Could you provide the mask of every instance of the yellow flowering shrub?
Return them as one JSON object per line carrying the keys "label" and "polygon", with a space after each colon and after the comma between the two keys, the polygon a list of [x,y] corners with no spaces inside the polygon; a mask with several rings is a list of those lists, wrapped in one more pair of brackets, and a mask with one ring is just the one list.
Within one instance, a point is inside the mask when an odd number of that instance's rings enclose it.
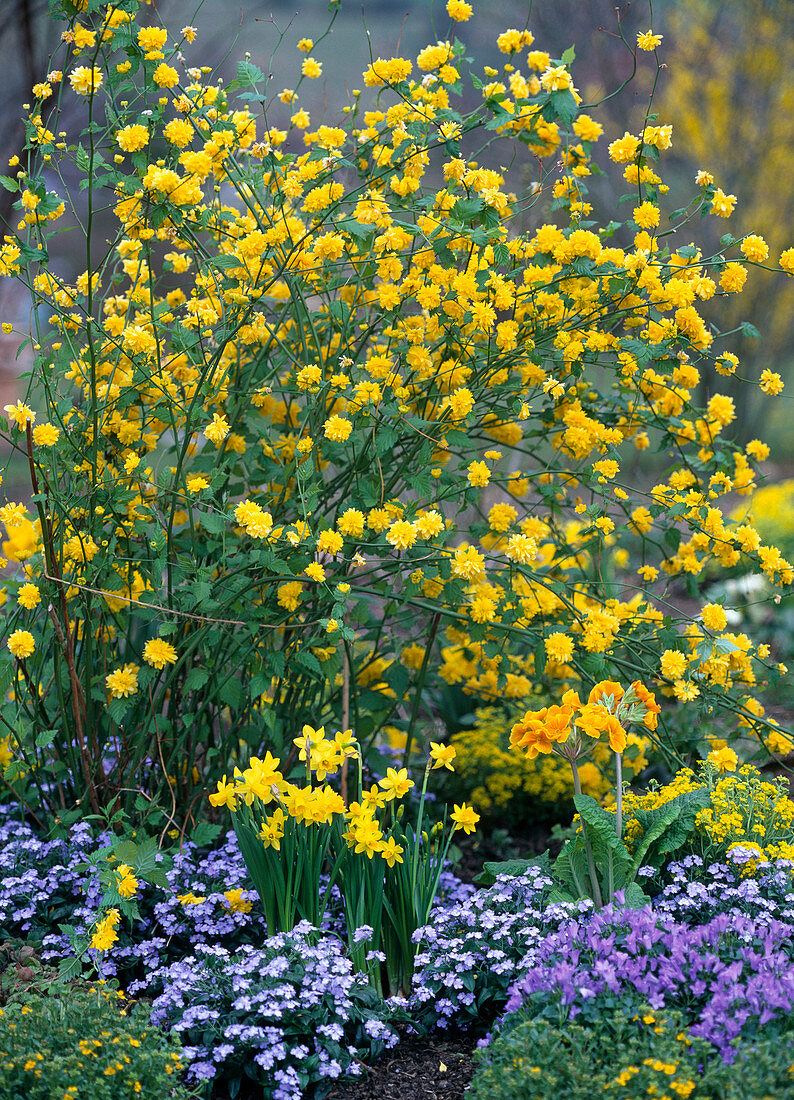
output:
{"label": "yellow flowering shrub", "polygon": [[[777,444],[790,452],[790,436],[782,409],[771,412],[761,393],[778,392],[786,378],[792,333],[792,284],[777,272],[773,260],[789,247],[788,226],[794,213],[794,200],[787,181],[794,137],[794,119],[787,105],[793,92],[794,38],[794,11],[784,0],[726,0],[717,7],[706,0],[692,0],[669,8],[669,77],[662,89],[657,109],[675,127],[677,151],[689,171],[708,169],[728,192],[736,191],[740,195],[739,228],[733,232],[744,237],[740,248],[744,256],[773,269],[750,280],[741,295],[721,302],[722,318],[737,328],[749,320],[763,333],[763,340],[753,339],[752,329],[744,333],[732,350],[735,354],[718,361],[710,382],[734,397],[746,439],[764,428],[775,433]],[[740,377],[758,379],[758,388],[744,385]]]}
{"label": "yellow flowering shrub", "polygon": [[[668,615],[666,587],[748,555],[773,586],[790,586],[794,567],[775,546],[729,526],[721,498],[756,486],[756,452],[730,442],[735,402],[720,391],[697,403],[702,371],[724,354],[715,307],[740,293],[760,252],[727,235],[713,256],[698,242],[695,215],[729,218],[737,200],[704,171],[687,206],[675,210],[661,176],[673,129],[664,120],[600,143],[601,124],[583,110],[570,55],[549,59],[528,30],[498,34],[505,72],[479,66],[453,34],[411,58],[376,58],[343,111],[315,120],[301,105],[302,82],[320,76],[324,35],[303,40],[290,93],[268,100],[266,74],[247,57],[227,85],[190,63],[190,43],[146,28],[149,8],[123,0],[82,11],[54,3],[67,23],[58,64],[28,113],[25,164],[1,183],[14,194],[18,221],[0,246],[0,274],[18,280],[32,296],[34,366],[26,399],[8,407],[6,440],[28,463],[34,502],[2,504],[9,593],[33,583],[42,599],[14,601],[3,651],[4,721],[15,737],[5,780],[62,813],[79,799],[92,807],[162,805],[183,816],[215,777],[269,748],[281,753],[303,723],[352,726],[364,743],[388,722],[406,733],[405,765],[432,693],[448,683],[481,700],[529,705],[536,692],[613,676],[650,682],[732,712],[761,736],[767,727],[752,691],[765,666],[749,638]],[[53,181],[78,175],[85,195],[85,271],[68,279],[49,258],[48,242],[81,194]],[[632,200],[607,227],[593,221],[587,181],[607,158],[622,168]],[[605,581],[601,563],[631,531],[641,537],[642,566],[616,588]],[[635,451],[651,447],[662,456],[658,482],[646,492],[627,471]],[[687,663],[673,681],[659,665],[660,654],[683,645]],[[85,33],[96,36],[89,66],[74,44]],[[81,122],[61,141],[65,102]],[[463,110],[463,83],[479,98]]]}
{"label": "yellow flowering shrub", "polygon": [[751,764],[738,765],[736,754],[731,749],[720,749],[712,752],[696,771],[682,768],[667,784],[642,794],[627,791],[623,800],[624,827],[623,840],[632,853],[644,835],[643,815],[660,808],[678,798],[688,796],[692,806],[687,837],[680,838],[675,858],[691,853],[700,855],[706,864],[726,857],[734,848],[742,847],[758,854],[745,863],[745,873],[753,873],[759,859],[794,859],[794,805],[786,779],[765,776]]}

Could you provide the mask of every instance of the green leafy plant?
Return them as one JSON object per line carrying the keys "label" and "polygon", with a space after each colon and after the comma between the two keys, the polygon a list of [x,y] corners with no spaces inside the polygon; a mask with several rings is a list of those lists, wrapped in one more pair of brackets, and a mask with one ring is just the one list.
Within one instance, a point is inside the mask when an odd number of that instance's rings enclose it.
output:
{"label": "green leafy plant", "polygon": [[626,797],[625,841],[634,859],[662,870],[672,854],[698,854],[705,864],[724,859],[735,847],[746,849],[749,873],[759,859],[793,858],[794,805],[785,779],[766,776],[751,764],[741,764],[731,749],[715,749],[696,770],[682,769],[667,785],[655,786],[645,793],[631,792]]}
{"label": "green leafy plant", "polygon": [[707,1041],[690,1037],[681,1017],[674,1012],[657,1013],[649,1009],[636,1013],[615,1013],[585,1027],[574,1021],[525,1020],[499,1033],[489,1044],[475,1053],[475,1074],[469,1091],[474,1100],[541,1100],[551,1093],[567,1100],[587,1100],[594,1095],[611,1097],[668,1095],[713,1100],[723,1097],[725,1085],[731,1073]]}
{"label": "green leafy plant", "polygon": [[27,994],[11,999],[0,1012],[0,1061],[2,1065],[3,1095],[10,1100],[27,1097],[31,1100],[52,1100],[83,1095],[100,1100],[117,1100],[121,1096],[159,1097],[183,1100],[195,1094],[179,1082],[187,1063],[181,1057],[179,1040],[175,1032],[168,1034],[149,1024],[149,1009],[135,1003],[131,1006],[105,985],[75,988],[52,983],[47,994]]}
{"label": "green leafy plant", "polygon": [[59,924],[61,933],[71,940],[73,954],[62,959],[59,968],[60,978],[64,980],[80,975],[86,966],[93,967],[93,956],[88,954],[89,950],[104,952],[110,950],[118,939],[118,928],[123,916],[133,925],[141,921],[141,916],[136,898],[140,883],[144,882],[164,888],[168,886],[167,873],[173,865],[173,857],[167,852],[161,851],[156,838],[121,836],[104,845],[88,855],[85,862],[77,864],[76,869],[97,878],[102,890],[93,928],[80,934],[71,924]]}

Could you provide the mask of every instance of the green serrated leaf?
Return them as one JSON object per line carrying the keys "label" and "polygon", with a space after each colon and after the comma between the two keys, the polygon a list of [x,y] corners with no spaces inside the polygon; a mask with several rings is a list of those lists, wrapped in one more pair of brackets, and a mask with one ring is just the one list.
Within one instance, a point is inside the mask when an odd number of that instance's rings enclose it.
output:
{"label": "green serrated leaf", "polygon": [[484,861],[483,869],[473,880],[477,886],[491,886],[496,880],[497,876],[502,875],[517,877],[523,874],[530,867],[535,866],[547,871],[551,870],[548,850],[540,855],[529,859],[515,859],[498,862]]}
{"label": "green serrated leaf", "polygon": [[3,775],[6,780],[11,783],[15,782],[26,769],[23,761],[19,760],[12,760],[4,770]]}
{"label": "green serrated leaf", "polygon": [[58,980],[65,982],[69,981],[79,976],[82,970],[82,964],[80,958],[76,957],[67,957],[60,960],[58,968]]}
{"label": "green serrated leaf", "polygon": [[131,700],[124,698],[111,699],[107,707],[108,714],[112,721],[116,723],[121,723],[132,706]]}
{"label": "green serrated leaf", "polygon": [[189,691],[197,690],[203,687],[209,679],[209,673],[205,668],[192,667],[188,673],[185,682],[185,689]]}
{"label": "green serrated leaf", "polygon": [[207,261],[207,266],[222,270],[226,270],[239,267],[241,262],[237,257],[226,255],[219,255]]}
{"label": "green serrated leaf", "polygon": [[566,125],[572,123],[578,113],[578,106],[575,98],[570,89],[565,89],[552,92],[549,98],[549,102],[554,112],[555,116],[561,120]]}
{"label": "green serrated leaf", "polygon": [[214,512],[201,511],[197,517],[202,528],[203,528],[211,534],[216,535],[221,534],[224,530],[227,524],[226,518],[221,514]]}
{"label": "green serrated leaf", "polygon": [[322,675],[322,669],[319,661],[315,655],[305,650],[301,650],[292,658],[295,664],[305,669],[310,670],[318,674]]}
{"label": "green serrated leaf", "polygon": [[220,687],[217,692],[217,696],[221,702],[230,707],[231,711],[238,711],[243,701],[244,694],[242,685],[238,679],[233,677],[226,680]]}
{"label": "green serrated leaf", "polygon": [[679,530],[675,528],[670,528],[664,532],[664,541],[667,546],[676,551],[681,541],[681,534]]}
{"label": "green serrated leaf", "polygon": [[204,821],[200,821],[191,833],[191,841],[198,847],[204,847],[212,844],[223,831],[220,825]]}
{"label": "green serrated leaf", "polygon": [[477,197],[473,198],[458,199],[451,210],[452,217],[462,222],[469,221],[482,211],[484,206],[484,199]]}

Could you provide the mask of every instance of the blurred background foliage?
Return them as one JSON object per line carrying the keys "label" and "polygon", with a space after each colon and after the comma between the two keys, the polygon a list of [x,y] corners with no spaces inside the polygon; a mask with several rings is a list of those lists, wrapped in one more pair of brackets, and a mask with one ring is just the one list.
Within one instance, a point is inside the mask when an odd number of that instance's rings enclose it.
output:
{"label": "blurred background foliage", "polygon": [[[791,244],[794,219],[794,6],[787,0],[690,0],[668,6],[669,48],[666,59],[670,71],[659,99],[659,113],[673,123],[678,164],[683,172],[706,168],[715,175],[723,189],[739,197],[733,233],[751,226],[766,239],[773,257]],[[761,334],[761,340],[737,336],[734,351],[740,358],[739,376],[755,378],[765,366],[778,371],[792,385],[792,337],[794,326],[794,284],[776,273],[755,273],[741,302],[722,302],[727,328],[750,318]],[[735,379],[722,379],[719,387],[737,400],[737,433],[744,442],[760,433],[761,396]],[[790,459],[794,446],[787,401],[776,404],[777,422],[763,425],[764,438],[779,449],[780,457]]]}
{"label": "blurred background foliage", "polygon": [[[794,242],[794,4],[789,0],[657,0],[653,5],[654,28],[665,36],[660,51],[664,63],[653,109],[674,127],[675,172],[683,185],[701,168],[712,171],[719,186],[740,199],[732,219],[711,231],[758,232],[768,240],[772,257]],[[615,4],[614,0],[493,0],[475,5],[475,18],[458,28],[471,50],[487,64],[504,65],[493,43],[497,29],[530,26],[536,46],[556,57],[575,44],[574,78],[587,103],[607,98],[608,141],[640,126],[647,109],[653,65],[635,63],[629,44],[651,24],[648,3]],[[210,64],[229,80],[246,49],[256,64],[272,72],[273,97],[295,79],[298,38],[319,34],[326,25],[328,0],[207,0],[196,6],[180,0],[164,0],[152,5],[152,20],[175,26],[193,22],[200,34],[190,53],[193,64]],[[411,57],[424,45],[438,39],[445,24],[443,0],[343,0],[331,39],[322,47],[323,79],[305,84],[300,103],[317,119],[332,117],[372,57],[400,54]],[[5,78],[0,85],[0,148],[9,158],[21,150],[23,137],[20,104],[27,101],[33,84],[44,77],[61,30],[48,17],[48,0],[0,0],[0,60]],[[740,358],[739,376],[755,380],[766,366],[782,374],[789,390],[794,384],[794,357],[790,350],[794,333],[794,283],[779,275],[754,272],[749,286],[734,305],[733,327],[748,319],[759,329],[761,340],[737,334],[732,349]],[[742,443],[762,433],[772,447],[771,478],[789,472],[794,459],[794,432],[790,431],[787,392],[762,414],[761,394],[736,380],[720,378],[719,389],[732,395],[737,407],[734,434]],[[12,398],[26,360],[16,361],[17,336],[0,337],[0,399]],[[0,313],[25,330],[28,305],[23,289],[6,280],[0,281]],[[54,261],[68,279],[82,269],[78,235],[65,233]],[[593,189],[594,201],[612,209],[626,185],[617,171]],[[0,220],[10,220],[12,195],[0,190]],[[541,202],[533,213],[539,220],[552,220]],[[704,371],[705,389],[718,388]],[[77,96],[70,109],[83,110]]]}

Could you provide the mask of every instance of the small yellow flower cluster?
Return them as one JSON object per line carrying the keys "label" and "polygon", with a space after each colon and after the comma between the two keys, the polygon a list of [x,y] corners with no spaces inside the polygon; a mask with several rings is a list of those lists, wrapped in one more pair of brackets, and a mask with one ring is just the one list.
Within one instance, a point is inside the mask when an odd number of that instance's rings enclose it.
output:
{"label": "small yellow flower cluster", "polygon": [[752,764],[739,765],[736,753],[725,747],[712,750],[698,773],[684,768],[667,784],[644,795],[627,792],[623,804],[625,818],[624,840],[631,851],[644,833],[635,811],[652,811],[685,793],[704,792],[708,794],[708,804],[696,813],[692,834],[683,852],[693,851],[709,860],[725,857],[734,848],[744,848],[757,853],[757,858],[748,860],[743,866],[743,873],[750,874],[756,869],[759,860],[778,858],[791,859],[794,853],[791,837],[794,826],[794,802],[790,797],[787,783],[783,779],[766,780]]}
{"label": "small yellow flower cluster", "polygon": [[138,886],[138,881],[129,865],[121,863],[114,870],[114,874],[116,878],[116,888],[119,894],[123,898],[128,899],[134,896]]}
{"label": "small yellow flower cluster", "polygon": [[118,939],[117,929],[121,919],[119,910],[111,907],[96,924],[89,946],[92,949],[105,952],[111,949]]}

